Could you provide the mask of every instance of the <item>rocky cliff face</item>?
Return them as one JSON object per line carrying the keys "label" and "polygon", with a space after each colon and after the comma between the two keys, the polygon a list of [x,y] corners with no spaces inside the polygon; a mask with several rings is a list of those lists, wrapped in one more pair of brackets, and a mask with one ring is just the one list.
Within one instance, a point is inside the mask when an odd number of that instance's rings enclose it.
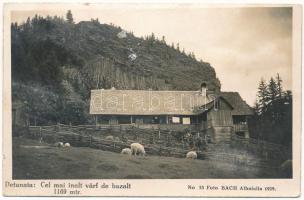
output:
{"label": "rocky cliff face", "polygon": [[[32,19],[28,19],[24,24],[12,24],[12,78],[14,82],[36,87],[47,88],[54,93],[65,97],[58,103],[58,108],[68,106],[73,102],[82,101],[85,106],[88,101],[91,89],[105,88],[132,89],[177,90],[198,90],[203,81],[208,82],[208,89],[220,89],[220,82],[216,76],[215,70],[206,62],[196,60],[193,53],[187,54],[177,47],[167,45],[164,37],[160,39],[155,38],[154,33],[144,38],[135,37],[132,33],[124,31],[119,27],[112,25],[102,24],[97,20],[75,24],[56,16],[44,18],[36,16]],[[13,98],[27,101],[26,95],[19,95],[18,87],[14,87]]]}

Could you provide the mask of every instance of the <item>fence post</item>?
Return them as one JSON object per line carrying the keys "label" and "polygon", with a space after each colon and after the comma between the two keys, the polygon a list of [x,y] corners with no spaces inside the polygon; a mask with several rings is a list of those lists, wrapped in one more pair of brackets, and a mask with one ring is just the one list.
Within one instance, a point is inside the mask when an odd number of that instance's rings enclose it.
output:
{"label": "fence post", "polygon": [[151,137],[151,143],[154,144],[155,143],[154,138],[154,132],[152,130],[151,134],[150,139]]}
{"label": "fence post", "polygon": [[136,140],[137,142],[138,136],[138,132],[134,126],[133,128],[134,136],[134,140]]}
{"label": "fence post", "polygon": [[166,140],[166,146],[169,146],[169,135],[167,135]]}
{"label": "fence post", "polygon": [[160,127],[158,130],[158,137],[160,141],[161,134]]}
{"label": "fence post", "polygon": [[163,155],[162,154],[162,143],[160,143],[159,146],[159,156]]}
{"label": "fence post", "polygon": [[56,127],[56,132],[59,132],[60,130],[60,125],[58,121]]}
{"label": "fence post", "polygon": [[167,142],[168,146],[171,146],[171,138],[172,140],[171,134],[171,130],[169,130],[167,137]]}
{"label": "fence post", "polygon": [[40,125],[39,129],[40,141],[41,143],[42,140],[42,127]]}
{"label": "fence post", "polygon": [[89,145],[91,148],[92,144],[92,135],[90,135]]}

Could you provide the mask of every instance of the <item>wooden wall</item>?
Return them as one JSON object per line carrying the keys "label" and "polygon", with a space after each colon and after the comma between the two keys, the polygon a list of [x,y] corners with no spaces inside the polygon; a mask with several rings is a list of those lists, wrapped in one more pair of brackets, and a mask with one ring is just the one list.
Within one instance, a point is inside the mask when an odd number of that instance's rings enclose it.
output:
{"label": "wooden wall", "polygon": [[231,139],[231,135],[233,132],[233,127],[232,110],[231,106],[230,106],[225,102],[221,100],[220,101],[218,105],[218,109],[216,109],[212,108],[207,114],[207,126],[211,131],[210,130],[212,140],[216,143],[226,142]]}
{"label": "wooden wall", "polygon": [[233,108],[223,100],[219,99],[219,101],[217,105],[217,108],[212,108],[207,114],[207,118],[208,124],[210,124],[212,126],[233,126],[232,111]]}
{"label": "wooden wall", "polygon": [[219,110],[215,111],[213,108],[208,114],[208,121],[211,121],[212,126],[233,126],[233,124],[231,110]]}
{"label": "wooden wall", "polygon": [[212,138],[215,140],[212,140],[216,143],[226,143],[230,141],[231,140],[231,136],[233,133],[233,127],[227,126],[216,126],[218,127],[213,127],[213,132],[214,130]]}

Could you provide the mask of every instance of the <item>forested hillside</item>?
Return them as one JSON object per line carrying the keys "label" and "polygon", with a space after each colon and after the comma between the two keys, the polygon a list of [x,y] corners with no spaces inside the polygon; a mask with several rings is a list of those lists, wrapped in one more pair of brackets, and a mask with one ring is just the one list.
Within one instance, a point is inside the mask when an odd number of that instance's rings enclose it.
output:
{"label": "forested hillside", "polygon": [[89,107],[90,90],[100,88],[134,89],[175,90],[198,90],[202,81],[207,81],[210,89],[220,89],[220,83],[216,76],[215,70],[206,62],[196,60],[194,53],[187,53],[179,48],[178,43],[169,45],[166,42],[165,37],[157,38],[153,34],[140,38],[134,36],[132,32],[127,32],[116,26],[105,24],[94,18],[90,21],[74,23],[72,13],[68,12],[66,19],[57,16],[44,18],[39,16],[34,17],[21,24],[13,23],[11,27],[12,61],[12,84],[13,102],[23,104],[24,113],[38,124],[42,124],[58,122],[79,124],[92,122],[88,113]]}
{"label": "forested hillside", "polygon": [[257,100],[256,104],[254,108],[254,115],[251,119],[249,124],[250,126],[251,137],[258,139],[269,141],[275,143],[280,144],[291,147],[292,145],[292,92],[289,90],[284,90],[282,86],[282,79],[278,73],[275,78],[271,77],[268,83],[262,78],[259,84],[257,95]]}

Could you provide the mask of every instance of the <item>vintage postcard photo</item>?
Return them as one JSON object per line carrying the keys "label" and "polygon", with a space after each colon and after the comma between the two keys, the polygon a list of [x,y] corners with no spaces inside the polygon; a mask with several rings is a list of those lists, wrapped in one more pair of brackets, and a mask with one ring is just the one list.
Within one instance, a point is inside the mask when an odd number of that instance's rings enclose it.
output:
{"label": "vintage postcard photo", "polygon": [[3,191],[6,196],[163,196],[272,197],[284,196],[295,197],[300,195],[301,75],[301,43],[302,7],[294,5],[233,5],[181,4],[113,3],[86,4],[8,3],[4,5],[4,59],[3,144],[4,148],[3,171]]}

